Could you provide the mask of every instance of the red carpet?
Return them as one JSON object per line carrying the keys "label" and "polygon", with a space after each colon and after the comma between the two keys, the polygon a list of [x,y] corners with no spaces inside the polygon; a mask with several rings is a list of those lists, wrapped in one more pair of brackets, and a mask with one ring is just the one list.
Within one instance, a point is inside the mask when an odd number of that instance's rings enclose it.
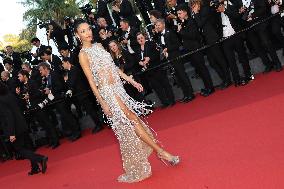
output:
{"label": "red carpet", "polygon": [[238,88],[232,87],[223,91],[219,91],[207,98],[199,97],[191,103],[185,104],[178,104],[171,108],[157,111],[150,116],[148,120],[152,128],[158,132],[158,138],[168,150],[182,157],[182,163],[177,167],[166,167],[153,154],[150,159],[153,171],[153,176],[145,181],[134,184],[123,184],[116,182],[116,178],[122,173],[118,144],[111,130],[106,129],[97,135],[92,135],[87,130],[83,138],[73,143],[63,141],[61,146],[55,150],[43,148],[38,151],[49,156],[48,172],[44,175],[26,176],[29,166],[28,161],[11,161],[0,164],[0,187],[4,189],[26,189],[31,188],[54,189],[60,188],[75,189],[112,189],[127,188],[143,189],[147,188],[154,189],[169,189],[173,188],[184,189],[284,189],[284,183],[284,73],[272,73],[267,75],[259,75],[253,82],[246,86]]}

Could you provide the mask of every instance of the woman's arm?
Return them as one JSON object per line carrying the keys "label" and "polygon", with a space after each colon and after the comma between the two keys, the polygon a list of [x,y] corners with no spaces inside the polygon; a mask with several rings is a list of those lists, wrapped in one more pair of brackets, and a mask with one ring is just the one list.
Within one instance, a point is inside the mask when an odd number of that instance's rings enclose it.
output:
{"label": "woman's arm", "polygon": [[141,92],[143,91],[143,87],[140,83],[136,82],[133,78],[128,76],[119,69],[118,69],[120,77],[131,84],[136,88],[137,88],[138,91]]}
{"label": "woman's arm", "polygon": [[101,106],[103,110],[106,115],[111,115],[110,110],[108,106],[99,93],[98,89],[94,80],[90,67],[90,63],[85,53],[80,52],[79,57],[79,61],[85,75],[87,79],[92,90],[92,91],[96,97],[97,100]]}

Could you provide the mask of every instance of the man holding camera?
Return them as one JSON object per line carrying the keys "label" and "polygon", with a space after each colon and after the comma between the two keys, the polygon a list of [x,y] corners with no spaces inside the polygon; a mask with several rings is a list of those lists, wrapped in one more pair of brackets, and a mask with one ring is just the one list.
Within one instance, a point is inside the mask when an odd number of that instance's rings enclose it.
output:
{"label": "man holding camera", "polygon": [[16,89],[16,92],[19,97],[22,101],[25,106],[25,111],[28,111],[34,109],[34,111],[28,113],[33,116],[32,117],[37,119],[37,122],[38,120],[40,126],[44,128],[46,132],[46,137],[48,138],[49,146],[53,149],[57,148],[60,144],[59,143],[59,139],[55,127],[52,125],[47,112],[46,113],[46,109],[38,109],[40,108],[38,104],[42,102],[44,100],[44,96],[39,89],[39,88],[38,84],[29,78],[29,74],[28,71],[22,70],[18,73],[18,79],[22,85]]}
{"label": "man holding camera", "polygon": [[63,77],[56,72],[57,71],[52,71],[49,64],[44,62],[43,62],[38,65],[38,66],[41,76],[43,77],[42,92],[45,96],[45,100],[38,104],[41,108],[45,107],[50,102],[58,100],[52,107],[56,109],[56,110],[58,114],[59,112],[62,125],[62,129],[63,129],[65,135],[70,136],[69,138],[72,142],[80,138],[81,136],[78,124],[76,120],[72,114],[71,110],[63,99],[65,96],[65,87]]}
{"label": "man holding camera", "polygon": [[[281,63],[276,53],[275,47],[269,38],[267,31],[268,22],[264,22],[248,30],[247,34],[247,38],[250,42],[257,54],[261,59],[265,67],[264,72],[270,72],[273,66],[277,72],[282,70]],[[266,0],[238,0],[240,5],[241,5],[239,9],[239,13],[242,17],[243,22],[245,27],[250,27],[260,21],[268,17],[267,11]],[[273,62],[269,60],[268,54]]]}

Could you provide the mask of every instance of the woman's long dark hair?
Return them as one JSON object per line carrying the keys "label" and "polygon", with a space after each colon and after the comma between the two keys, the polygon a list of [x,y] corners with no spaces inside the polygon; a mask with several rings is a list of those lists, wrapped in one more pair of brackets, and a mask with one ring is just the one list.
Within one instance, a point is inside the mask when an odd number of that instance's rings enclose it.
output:
{"label": "woman's long dark hair", "polygon": [[1,96],[5,95],[9,93],[8,87],[1,81],[0,82],[0,96]]}

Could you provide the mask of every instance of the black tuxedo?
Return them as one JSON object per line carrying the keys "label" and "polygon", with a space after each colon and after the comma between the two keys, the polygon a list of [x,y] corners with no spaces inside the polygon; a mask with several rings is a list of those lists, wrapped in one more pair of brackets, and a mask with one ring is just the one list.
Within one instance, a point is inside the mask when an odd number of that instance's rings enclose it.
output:
{"label": "black tuxedo", "polygon": [[[185,20],[182,24],[182,27],[179,33],[183,42],[183,46],[188,52],[193,51],[201,47],[202,46],[201,39],[202,41],[201,36],[198,30],[198,28],[194,20],[190,18]],[[195,53],[194,53],[188,57],[188,58],[192,65],[203,80],[205,88],[209,89],[213,89],[213,84],[208,70],[206,66],[205,65],[204,55],[200,51]]]}
{"label": "black tuxedo", "polygon": [[[71,133],[72,137],[74,137],[80,135],[79,128],[79,126],[70,109],[69,104],[65,101],[61,101],[59,102],[54,104],[53,106],[57,111],[60,115],[61,121],[63,128],[64,131],[66,135],[70,135]],[[63,77],[56,72],[57,71],[52,71],[46,78],[45,83],[46,81],[45,86],[50,89],[55,98],[54,99],[53,101],[60,100],[64,100],[62,99],[65,95],[66,90],[64,82]]]}
{"label": "black tuxedo", "polygon": [[61,72],[62,69],[61,68],[62,61],[61,60],[58,56],[52,54],[51,56],[51,60],[48,62],[50,63],[53,70],[59,72]]}
{"label": "black tuxedo", "polygon": [[146,41],[145,46],[144,44],[144,49],[143,51],[140,47],[140,50],[138,54],[140,60],[142,60],[146,57],[150,57],[148,58],[150,59],[145,73],[145,77],[155,91],[160,100],[164,106],[166,106],[175,102],[175,100],[172,88],[170,84],[165,70],[159,68],[152,71],[147,71],[147,68],[148,69],[152,68],[161,64],[160,58],[160,54],[155,43],[151,41]]}
{"label": "black tuxedo", "polygon": [[31,75],[29,75],[29,79],[35,81],[37,84],[38,85],[40,86],[42,80],[41,77],[39,70],[34,68],[34,70],[33,68],[29,74]]}
{"label": "black tuxedo", "polygon": [[16,52],[12,52],[12,54],[8,56],[12,57],[11,58],[13,62],[13,68],[17,73],[21,68],[22,61],[20,55],[20,54]]}
{"label": "black tuxedo", "polygon": [[[176,33],[170,30],[166,29],[165,28],[165,33],[160,35],[159,42],[164,48],[167,48],[168,56],[167,58],[170,60],[174,59],[181,55],[179,48],[181,46],[180,42]],[[185,68],[183,62],[179,61],[173,61],[171,65],[173,66],[175,70],[176,76],[178,79],[179,84],[182,89],[183,93],[185,97],[193,96],[193,91],[191,83],[185,71]],[[162,36],[163,35],[165,43],[166,44],[162,44],[162,39],[161,41]]]}
{"label": "black tuxedo", "polygon": [[136,16],[133,10],[131,3],[130,4],[129,0],[122,0],[121,4],[120,5],[120,10],[119,15],[120,17],[128,20],[130,25],[133,27],[139,28],[141,24],[141,22]]}
{"label": "black tuxedo", "polygon": [[135,29],[137,28],[131,27],[130,26],[130,30],[129,32],[125,31],[124,30],[123,35],[124,37],[127,32],[128,34],[127,40],[131,41],[130,42],[130,46],[134,52],[138,52],[139,48],[140,48],[138,43],[137,40],[136,36],[139,31],[140,30]]}
{"label": "black tuxedo", "polygon": [[106,0],[98,0],[97,3],[97,9],[96,16],[99,17],[105,18],[107,23],[110,25],[113,25],[113,23],[110,15],[109,12],[107,5],[108,4],[104,1]]}
{"label": "black tuxedo", "polygon": [[[88,93],[81,94],[79,93],[86,92],[87,92],[89,88],[85,77],[82,73],[81,70],[74,66],[71,66],[70,70],[67,70],[68,79],[66,82],[67,86],[67,90],[71,90],[73,95],[75,95],[76,100],[79,104],[79,106],[81,105],[91,117],[96,125],[96,127],[100,128],[102,127],[102,123],[100,117],[102,117],[102,116],[97,105],[98,104],[93,104]],[[81,107],[76,107],[79,108]]]}
{"label": "black tuxedo", "polygon": [[9,78],[6,82],[5,80],[4,82],[7,86],[9,90],[12,94],[16,94],[16,89],[18,85],[18,83],[16,79],[12,77],[13,78]]}
{"label": "black tuxedo", "polygon": [[[256,26],[252,29],[247,32],[247,38],[249,42],[250,42],[256,52],[261,59],[263,63],[266,67],[271,67],[273,63],[276,69],[278,69],[282,67],[279,59],[276,53],[276,50],[274,46],[269,38],[267,31],[268,22],[263,23]],[[255,23],[267,17],[268,16],[267,11],[267,7],[266,0],[252,0],[252,1],[254,5],[254,12],[252,15],[253,21],[245,22],[244,27],[250,26]],[[269,54],[272,60],[272,64],[270,61],[267,55],[267,53]],[[240,0],[239,0],[241,4],[243,2]]]}
{"label": "black tuxedo", "polygon": [[[199,30],[203,37],[204,41],[206,45],[211,45],[218,41],[222,36],[222,32],[218,34],[216,24],[216,17],[219,16],[208,7],[210,6],[203,6],[200,10],[200,12],[196,14],[192,15],[195,21],[199,28]],[[214,45],[206,50],[206,51],[210,66],[216,71],[219,76],[223,81],[223,82],[227,82],[230,80],[230,76],[226,60],[222,51],[219,45]]]}
{"label": "black tuxedo", "polygon": [[59,140],[56,129],[55,128],[51,123],[48,113],[45,108],[40,110],[39,109],[38,104],[42,102],[44,100],[45,96],[40,91],[38,83],[32,80],[28,80],[28,82],[27,83],[22,85],[21,90],[24,93],[28,93],[29,97],[29,102],[25,101],[26,107],[36,108],[36,111],[30,112],[31,113],[31,117],[35,119],[39,122],[40,126],[44,128],[47,133],[46,137],[48,138],[49,142],[50,145],[54,145],[58,143],[60,141]]}
{"label": "black tuxedo", "polygon": [[16,139],[12,144],[14,148],[23,158],[28,159],[29,159],[31,163],[32,169],[38,169],[38,163],[39,163],[43,160],[44,156],[35,153],[25,148],[25,136],[28,129],[28,127],[24,118],[16,102],[16,98],[11,94],[10,93],[5,95],[0,95],[0,117],[2,124],[2,128],[6,137],[15,136],[16,136]]}
{"label": "black tuxedo", "polygon": [[[237,52],[239,61],[242,64],[245,76],[245,79],[249,79],[251,75],[251,71],[248,58],[242,37],[241,35],[236,35],[232,38],[228,39],[223,42],[223,50],[229,64],[231,72],[232,72],[233,79],[236,85],[240,84],[240,80],[241,80],[238,67],[236,61],[235,52]],[[239,6],[235,4],[232,3],[230,6],[229,3],[225,12],[224,12],[229,18],[231,25],[235,31],[236,33],[240,28],[240,21],[237,19],[240,19],[240,15],[238,14]],[[222,21],[221,14],[219,14],[219,24],[220,32],[223,36],[223,27],[227,27],[222,25]]]}

